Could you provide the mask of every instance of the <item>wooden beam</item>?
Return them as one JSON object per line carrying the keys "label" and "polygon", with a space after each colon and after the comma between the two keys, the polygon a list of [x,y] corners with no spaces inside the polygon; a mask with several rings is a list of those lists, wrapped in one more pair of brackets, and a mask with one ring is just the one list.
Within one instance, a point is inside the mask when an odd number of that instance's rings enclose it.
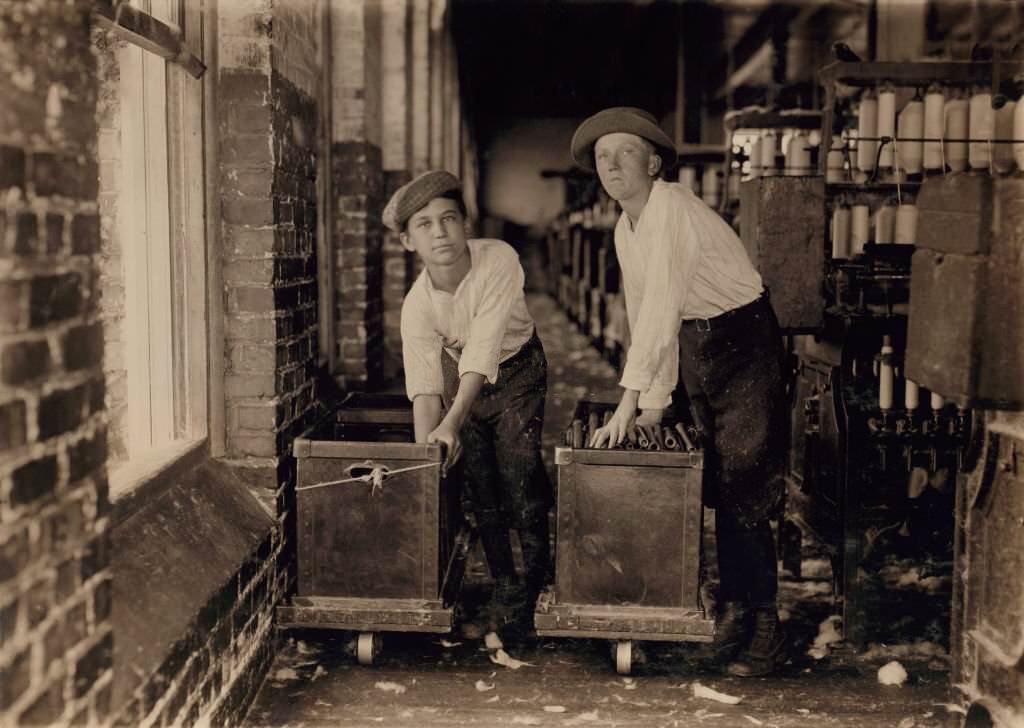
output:
{"label": "wooden beam", "polygon": [[204,74],[206,67],[184,42],[181,29],[158,19],[132,6],[128,2],[122,1],[115,3],[100,2],[94,5],[93,14],[99,24],[109,29],[129,42],[180,66],[194,78],[198,79]]}

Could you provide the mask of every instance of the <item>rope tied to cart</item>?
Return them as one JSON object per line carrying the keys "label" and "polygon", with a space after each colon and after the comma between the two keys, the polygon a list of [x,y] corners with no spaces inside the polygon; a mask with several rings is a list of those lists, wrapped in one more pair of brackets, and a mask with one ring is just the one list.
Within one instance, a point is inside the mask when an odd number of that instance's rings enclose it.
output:
{"label": "rope tied to cart", "polygon": [[[434,462],[415,465],[402,468],[392,469],[385,465],[377,465],[370,461],[366,461],[362,463],[351,465],[347,470],[351,477],[330,481],[325,481],[308,485],[295,487],[297,492],[356,482],[371,483],[371,495],[375,495],[382,491],[385,479],[396,474],[441,466],[441,462]],[[358,475],[351,474],[362,469],[368,469],[366,473]]]}

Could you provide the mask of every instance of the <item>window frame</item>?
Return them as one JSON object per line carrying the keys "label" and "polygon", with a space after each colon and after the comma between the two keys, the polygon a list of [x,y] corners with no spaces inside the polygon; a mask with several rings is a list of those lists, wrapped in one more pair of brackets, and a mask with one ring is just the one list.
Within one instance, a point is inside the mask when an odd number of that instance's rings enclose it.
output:
{"label": "window frame", "polygon": [[[136,491],[150,493],[155,481],[166,481],[186,463],[191,464],[210,454],[213,364],[211,315],[216,296],[211,274],[220,271],[209,232],[216,227],[210,219],[211,163],[207,150],[215,144],[215,127],[206,116],[210,99],[209,76],[200,81],[183,66],[170,61],[129,37],[121,52],[121,101],[122,169],[117,222],[122,241],[150,240],[144,255],[125,244],[126,340],[141,336],[148,344],[144,353],[127,346],[129,459],[108,468],[111,501],[135,502]],[[140,12],[179,29],[180,38],[199,41],[193,45],[206,51],[212,44],[210,28],[205,27],[214,10],[201,7],[199,0],[151,0]],[[137,430],[146,427],[146,411],[156,414],[156,434],[145,448]],[[163,138],[144,152],[146,138]],[[141,400],[148,395],[155,407]]]}

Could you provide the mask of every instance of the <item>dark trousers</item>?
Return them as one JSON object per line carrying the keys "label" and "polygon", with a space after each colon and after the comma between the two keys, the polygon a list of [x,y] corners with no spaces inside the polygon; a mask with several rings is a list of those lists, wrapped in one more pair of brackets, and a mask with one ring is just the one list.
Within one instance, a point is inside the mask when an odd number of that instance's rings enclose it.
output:
{"label": "dark trousers", "polygon": [[778,322],[766,295],[753,302],[710,320],[684,321],[680,329],[680,373],[696,424],[704,433],[705,464],[704,503],[715,508],[721,601],[770,602],[775,600],[777,577],[775,551],[768,519],[778,516],[784,500],[784,467],[789,426],[782,367],[784,352]]}
{"label": "dark trousers", "polygon": [[[484,385],[460,432],[463,445],[464,500],[474,515],[491,574],[497,580],[516,580],[509,530],[518,528],[528,589],[535,593],[551,580],[552,571],[549,538],[548,512],[553,503],[552,488],[541,458],[541,438],[547,382],[547,364],[542,345],[536,333],[515,355],[501,364],[496,384]],[[446,403],[453,398],[458,385],[457,363],[444,354]]]}

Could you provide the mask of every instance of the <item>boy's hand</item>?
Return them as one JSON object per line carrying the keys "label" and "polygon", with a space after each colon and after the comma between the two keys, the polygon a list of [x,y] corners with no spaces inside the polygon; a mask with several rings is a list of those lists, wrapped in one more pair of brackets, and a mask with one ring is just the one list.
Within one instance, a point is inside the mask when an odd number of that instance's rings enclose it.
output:
{"label": "boy's hand", "polygon": [[588,447],[595,448],[606,447],[610,449],[620,445],[634,425],[634,417],[635,407],[623,400],[618,406],[608,423],[592,433]]}
{"label": "boy's hand", "polygon": [[457,431],[443,421],[439,426],[429,433],[427,437],[427,443],[431,444],[435,443],[443,446],[446,456],[441,466],[441,473],[442,477],[446,477],[448,469],[456,464],[462,454],[462,445]]}

